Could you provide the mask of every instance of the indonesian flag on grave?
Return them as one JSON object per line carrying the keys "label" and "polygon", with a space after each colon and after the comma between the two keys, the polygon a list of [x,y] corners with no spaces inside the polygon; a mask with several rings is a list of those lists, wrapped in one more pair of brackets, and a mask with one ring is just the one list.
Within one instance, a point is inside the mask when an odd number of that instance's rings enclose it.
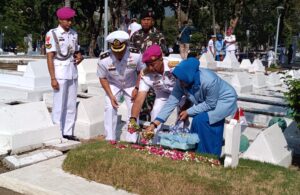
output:
{"label": "indonesian flag on grave", "polygon": [[242,108],[238,108],[237,112],[235,113],[234,118],[236,120],[242,125],[248,126],[248,123],[245,117],[244,112]]}

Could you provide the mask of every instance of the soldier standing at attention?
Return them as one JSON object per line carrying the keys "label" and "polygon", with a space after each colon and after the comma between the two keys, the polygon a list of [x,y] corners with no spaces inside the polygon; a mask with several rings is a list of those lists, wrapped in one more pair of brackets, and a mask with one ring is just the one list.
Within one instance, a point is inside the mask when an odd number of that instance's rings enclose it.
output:
{"label": "soldier standing at attention", "polygon": [[146,11],[141,14],[141,23],[142,29],[141,29],[137,31],[131,36],[130,40],[131,46],[140,50],[142,54],[143,54],[146,49],[152,45],[156,44],[160,46],[162,50],[163,53],[168,57],[169,53],[165,38],[162,33],[157,30],[154,26],[154,15],[152,11]]}
{"label": "soldier standing at attention", "polygon": [[[110,47],[111,49],[102,54],[98,62],[97,75],[99,78],[101,84],[106,93],[105,100],[104,126],[106,139],[113,142],[116,141],[117,114],[117,110],[119,106],[120,99],[123,95],[127,106],[128,112],[128,116],[131,116],[131,111],[132,103],[136,96],[138,92],[139,86],[139,73],[144,67],[139,50],[133,48],[129,48],[127,42],[129,39],[129,35],[124,31],[114,31],[107,36],[106,41],[110,43]],[[131,142],[136,142],[137,137],[136,133],[132,134],[128,132],[126,134],[126,141]]]}
{"label": "soldier standing at attention", "polygon": [[78,40],[78,34],[71,28],[72,20],[75,15],[75,11],[68,7],[63,7],[57,10],[56,15],[57,15],[59,24],[57,28],[51,30],[47,33],[45,46],[46,48],[48,69],[51,79],[51,85],[54,91],[53,94],[53,100],[52,119],[54,124],[59,124],[64,138],[72,140],[78,140],[73,134],[76,115],[76,109],[77,87],[78,83],[77,79],[78,75],[77,70],[77,65],[84,59],[79,51]]}

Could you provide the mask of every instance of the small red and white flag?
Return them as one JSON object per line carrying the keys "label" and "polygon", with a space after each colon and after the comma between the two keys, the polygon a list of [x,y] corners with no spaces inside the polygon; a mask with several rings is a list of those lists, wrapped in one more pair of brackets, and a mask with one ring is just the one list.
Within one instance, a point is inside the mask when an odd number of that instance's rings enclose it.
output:
{"label": "small red and white flag", "polygon": [[238,109],[235,114],[234,117],[235,121],[236,120],[242,125],[248,126],[248,123],[244,114],[244,112],[242,108],[238,108]]}

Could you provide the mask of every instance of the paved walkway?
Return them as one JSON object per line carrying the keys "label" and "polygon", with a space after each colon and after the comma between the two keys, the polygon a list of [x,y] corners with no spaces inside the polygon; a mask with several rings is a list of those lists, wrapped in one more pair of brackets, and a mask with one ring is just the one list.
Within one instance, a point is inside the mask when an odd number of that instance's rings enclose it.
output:
{"label": "paved walkway", "polygon": [[0,177],[0,187],[6,188],[20,193],[36,195],[62,195],[60,194],[69,195],[100,195],[127,195],[131,194],[123,190],[117,190],[111,186],[89,181],[83,178],[64,172],[61,167],[65,156],[60,157],[56,158],[36,164],[26,167],[9,172],[1,174]]}

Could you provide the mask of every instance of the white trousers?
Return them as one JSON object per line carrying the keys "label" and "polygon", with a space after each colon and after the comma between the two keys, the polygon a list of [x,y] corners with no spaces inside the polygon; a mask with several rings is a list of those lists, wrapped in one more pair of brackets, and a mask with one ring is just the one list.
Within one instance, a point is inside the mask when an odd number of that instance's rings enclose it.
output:
{"label": "white trousers", "polygon": [[73,131],[76,118],[76,105],[77,91],[77,87],[78,83],[76,78],[72,80],[57,80],[59,84],[59,90],[54,90],[53,95],[52,119],[54,124],[59,124],[62,132],[62,135],[73,135]]}
{"label": "white trousers", "polygon": [[[106,138],[104,139],[109,140],[116,140],[116,136],[117,118],[117,112],[118,110],[112,107],[110,99],[106,94],[105,99],[105,106],[104,119],[105,117],[104,126]],[[131,110],[132,106],[131,95],[129,95],[125,92],[123,91],[119,91],[115,96],[117,100],[120,100],[121,96],[123,96],[125,100],[127,108],[128,114],[127,113],[128,118],[126,121],[128,122],[131,115]],[[135,133],[131,134],[128,132],[126,132],[126,141],[135,143],[137,139],[137,134]]]}

